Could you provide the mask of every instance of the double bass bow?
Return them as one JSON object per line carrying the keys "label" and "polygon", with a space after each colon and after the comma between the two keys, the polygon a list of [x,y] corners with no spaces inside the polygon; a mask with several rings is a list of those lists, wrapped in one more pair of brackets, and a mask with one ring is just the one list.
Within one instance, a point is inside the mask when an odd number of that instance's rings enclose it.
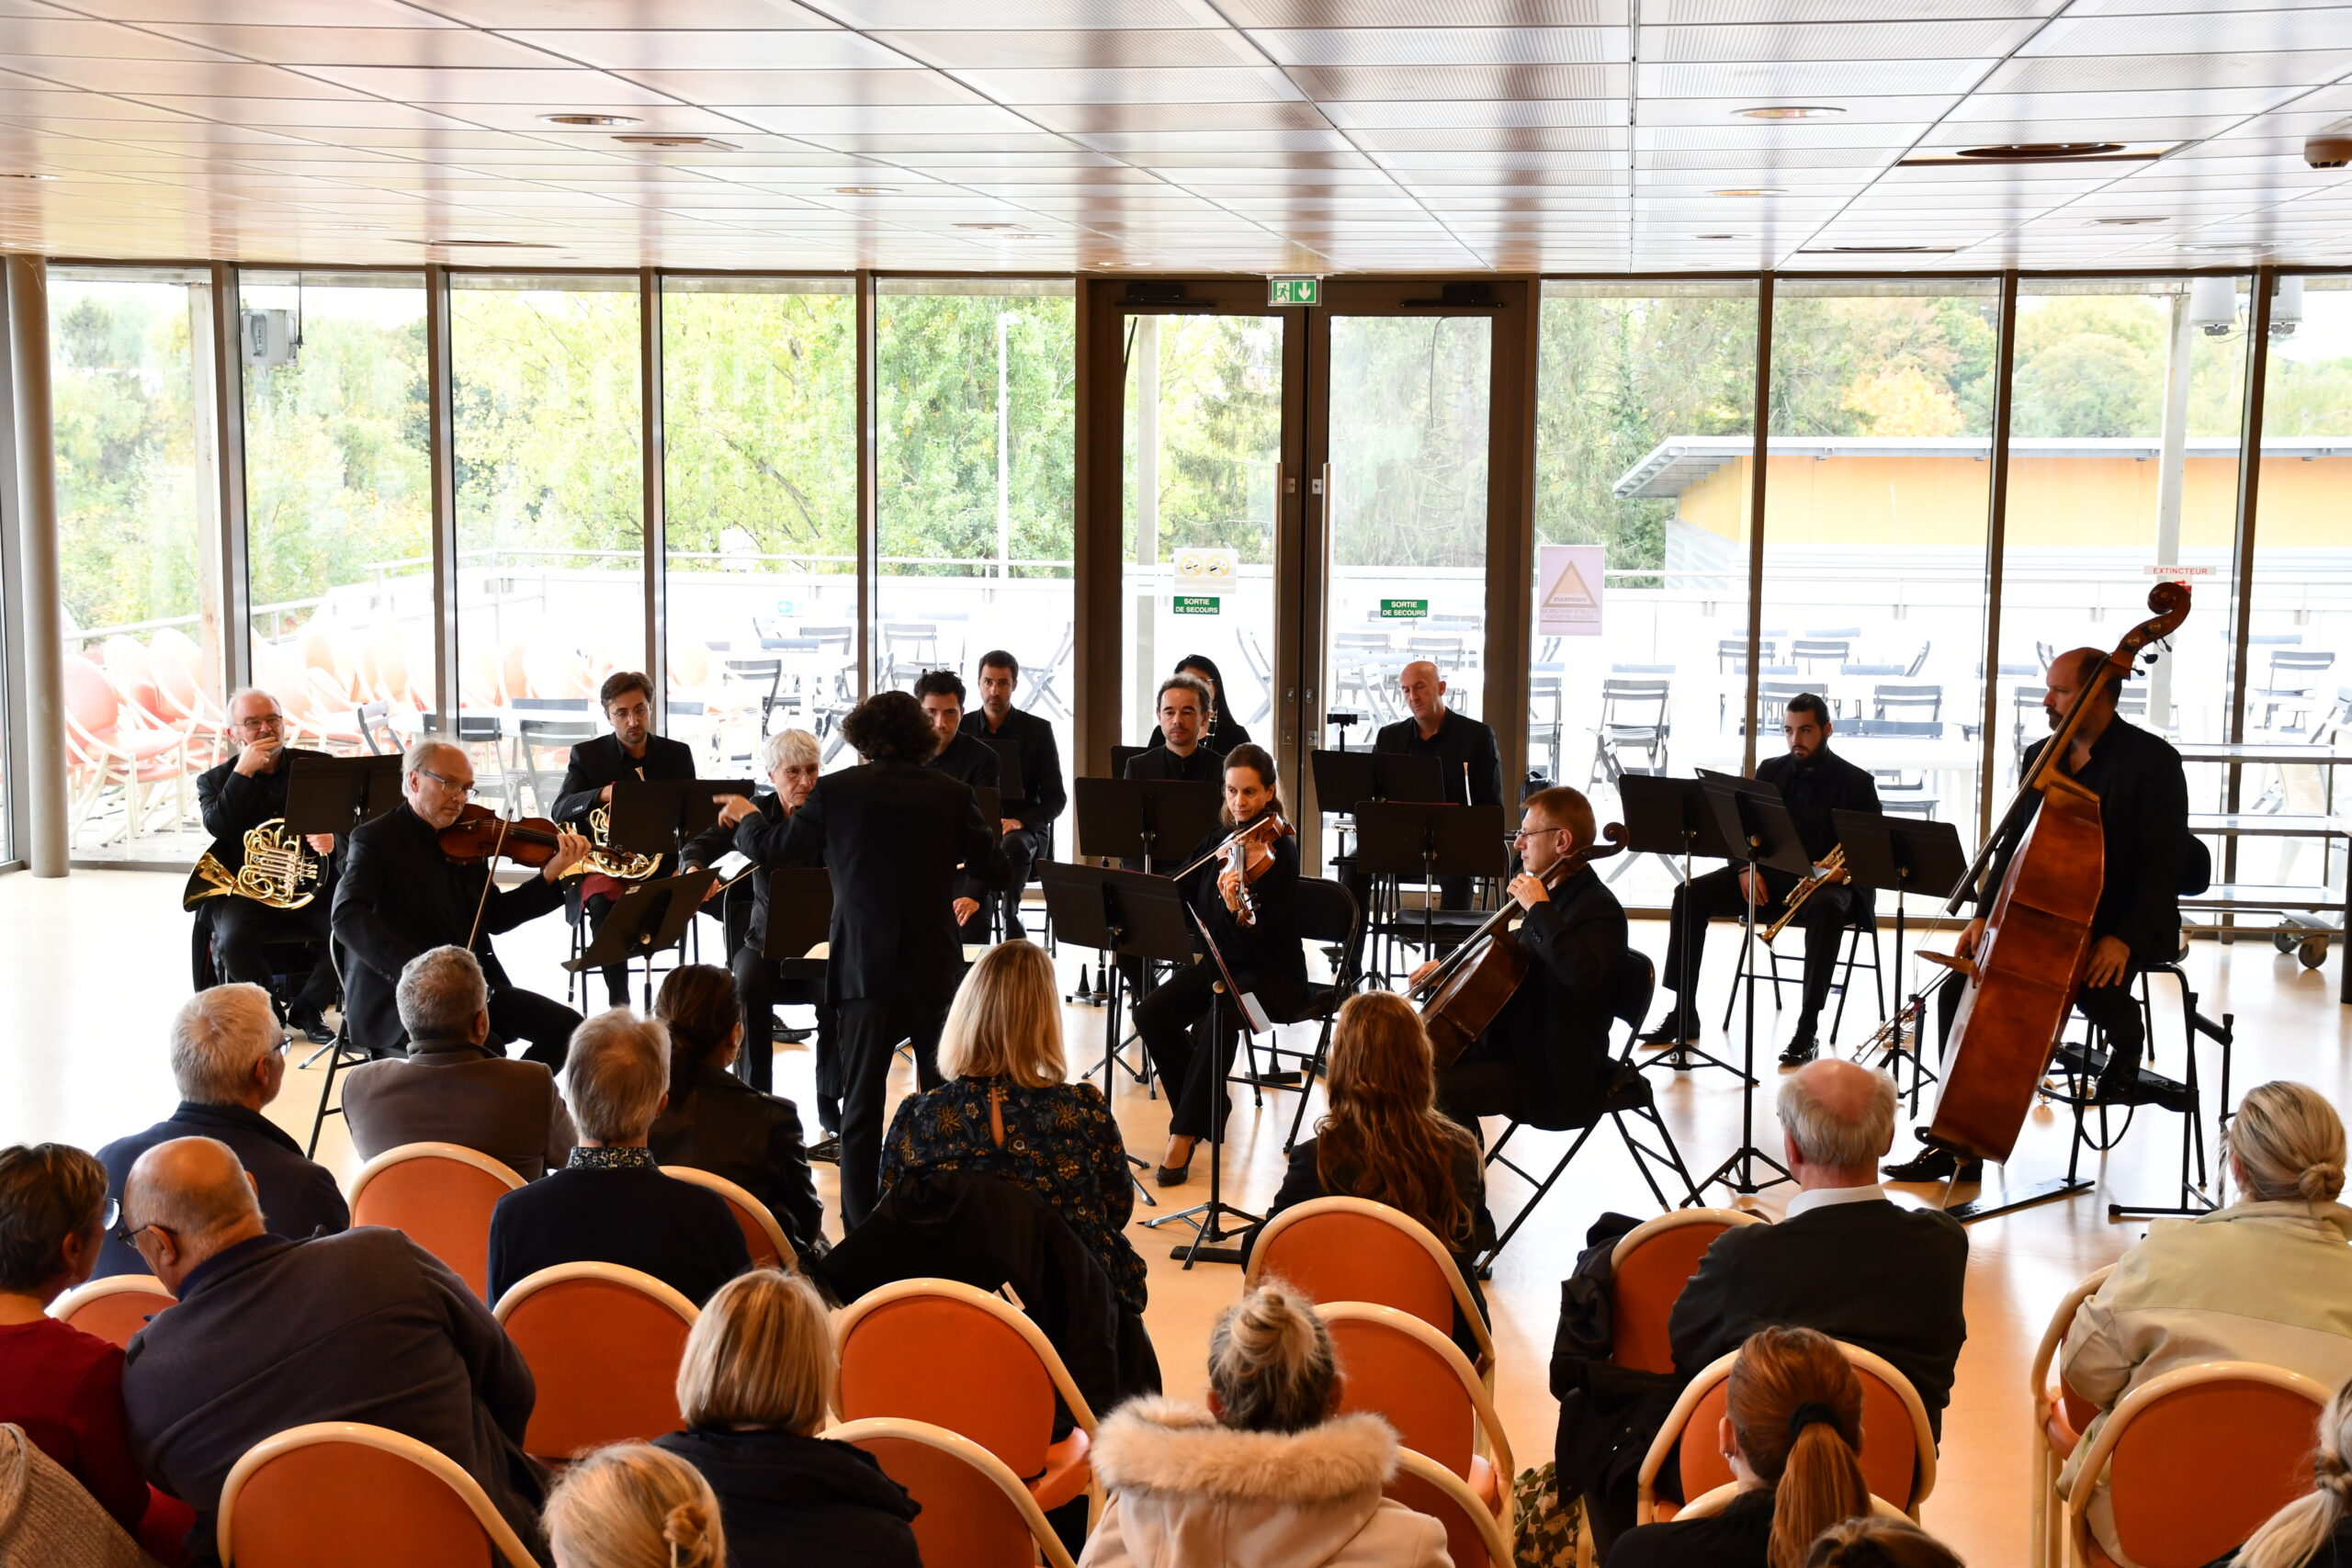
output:
{"label": "double bass bow", "polygon": [[[1510,897],[1460,946],[1406,994],[1422,999],[1420,1017],[1438,1067],[1449,1066],[1492,1023],[1527,976],[1532,959],[1512,931],[1511,920],[1525,911],[1516,897]],[[1548,890],[1591,862],[1623,852],[1629,838],[1623,824],[1610,823],[1601,831],[1610,847],[1586,846],[1561,858],[1541,877]]]}
{"label": "double bass bow", "polygon": [[1956,914],[1978,890],[2001,843],[2031,814],[2007,868],[1971,960],[1935,959],[1961,971],[1967,979],[1948,1041],[1943,1079],[1927,1137],[1930,1143],[1966,1156],[2005,1161],[2014,1147],[2085,975],[2090,950],[2091,922],[2107,876],[2099,797],[2062,766],[2099,694],[2130,676],[2143,649],[2177,631],[2188,614],[2191,594],[2186,583],[2165,581],[2152,587],[2147,603],[2154,615],[2132,628],[2087,678],[1946,906]]}

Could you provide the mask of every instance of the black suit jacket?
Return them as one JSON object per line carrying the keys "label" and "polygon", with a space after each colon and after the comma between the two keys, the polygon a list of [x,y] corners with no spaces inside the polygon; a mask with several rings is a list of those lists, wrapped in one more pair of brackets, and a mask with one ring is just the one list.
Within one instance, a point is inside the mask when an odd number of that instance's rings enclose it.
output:
{"label": "black suit jacket", "polygon": [[673,1286],[700,1308],[721,1285],[751,1267],[748,1247],[725,1201],[717,1193],[650,1168],[574,1167],[558,1170],[502,1196],[493,1208],[489,1243],[487,1283],[492,1304],[514,1283],[543,1269],[575,1261],[602,1261],[637,1269]]}
{"label": "black suit jacket", "polygon": [[[960,729],[932,760],[927,766],[973,788],[997,789],[1001,776],[1001,762],[994,750]],[[977,876],[968,871],[956,878],[955,896],[978,900],[986,886]],[[998,818],[983,817],[992,832],[999,829]]]}
{"label": "black suit jacket", "polygon": [[1130,780],[1170,780],[1222,784],[1224,773],[1223,755],[1203,741],[1188,757],[1179,757],[1162,744],[1141,752],[1128,759],[1123,776]]}
{"label": "black suit jacket", "polygon": [[[2070,776],[2099,796],[2105,866],[2104,881],[2091,922],[2092,939],[2113,934],[2127,943],[2138,967],[2171,961],[2179,952],[2178,889],[2188,837],[2185,772],[2178,752],[2161,737],[2116,717],[2093,747],[2082,773]],[[2025,828],[2039,814],[2038,795],[2014,832],[2004,836],[1977,910],[1988,915]],[[2046,736],[2026,750],[2022,765],[2029,773],[2050,739]]]}
{"label": "black suit jacket", "polygon": [[648,1145],[660,1163],[709,1171],[737,1183],[762,1201],[779,1222],[796,1250],[805,1255],[822,1241],[822,1210],[806,1153],[797,1107],[789,1100],[755,1089],[727,1070],[701,1064],[691,1070],[685,1093],[670,1100],[652,1126]]}
{"label": "black suit jacket", "polygon": [[1545,1126],[1586,1126],[1598,1116],[1613,1068],[1610,1037],[1619,970],[1628,945],[1627,919],[1614,893],[1589,868],[1563,879],[1549,899],[1528,911],[1516,934],[1532,960],[1526,978],[1481,1037],[1464,1053],[1464,1061],[1501,1060],[1510,1064],[1521,1115]]}
{"label": "black suit jacket", "polygon": [[[1436,735],[1424,740],[1416,720],[1409,716],[1377,730],[1372,750],[1380,753],[1436,756],[1441,761],[1445,800],[1457,804],[1505,805],[1500,759],[1493,730],[1482,722],[1448,708]],[[1466,769],[1468,799],[1463,799]]]}
{"label": "black suit jacket", "polygon": [[[350,1226],[348,1207],[332,1172],[305,1156],[299,1143],[262,1113],[239,1105],[183,1100],[168,1119],[105,1145],[96,1155],[107,1174],[109,1196],[119,1202],[129,1171],[141,1155],[158,1144],[187,1136],[209,1137],[227,1145],[252,1177],[266,1224],[277,1234],[305,1239],[317,1231],[340,1232]],[[134,1248],[107,1234],[94,1275],[145,1274],[149,1268]]]}
{"label": "black suit jacket", "polygon": [[[784,841],[783,828],[786,821],[778,795],[768,793],[754,796],[755,815],[733,829],[718,823],[688,841],[680,853],[686,869],[707,868],[738,845],[741,828],[755,821],[763,825],[758,840],[767,858],[754,857],[757,868],[747,874],[746,884],[752,891],[752,909],[743,940],[755,953],[765,948],[771,887],[767,873],[781,868],[808,868],[824,865],[821,852],[804,846],[788,850]],[[740,889],[727,897],[736,897]]]}
{"label": "black suit jacket", "polygon": [[1939,1211],[1917,1211],[1880,1201],[1832,1204],[1770,1225],[1736,1227],[1714,1241],[1671,1311],[1670,1336],[1677,1373],[1687,1380],[1721,1356],[1736,1349],[1756,1328],[1768,1325],[1804,1326],[1879,1354],[1910,1380],[1938,1433],[1966,1330],[1962,1308],[1968,1238],[1961,1224]]}
{"label": "black suit jacket", "polygon": [[[457,866],[441,855],[436,831],[404,803],[355,829],[333,906],[333,938],[348,956],[344,967],[345,1007],[355,1042],[380,1056],[399,1050],[405,1037],[393,995],[401,971],[408,961],[436,945],[465,945],[490,865]],[[563,895],[557,886],[536,874],[517,886],[490,893],[474,949],[492,994],[512,984],[496,957],[489,938],[560,907]]]}
{"label": "black suit jacket", "polygon": [[234,755],[198,775],[196,786],[199,809],[207,832],[215,840],[214,854],[232,874],[243,865],[243,834],[263,822],[284,815],[290,773],[288,763],[297,755],[324,760],[328,754],[302,749],[285,748],[272,771],[250,776],[236,773]]}
{"label": "black suit jacket", "polygon": [[957,896],[958,868],[982,886],[1002,887],[1012,875],[995,826],[984,821],[971,789],[933,769],[890,760],[848,769],[820,778],[805,804],[785,824],[752,817],[738,827],[736,848],[761,865],[793,863],[787,856],[815,857],[831,870],[834,901],[826,968],[827,1001],[893,997],[944,1007],[962,974],[961,947],[951,900]]}
{"label": "black suit jacket", "polygon": [[[1806,852],[1817,864],[1838,844],[1830,813],[1839,809],[1880,815],[1882,808],[1872,774],[1824,746],[1810,763],[1800,766],[1793,755],[1786,752],[1758,761],[1755,778],[1781,789]],[[1765,879],[1777,902],[1794,886],[1794,879],[1782,873],[1768,870]],[[1851,907],[1866,911],[1874,908],[1874,890],[1848,886],[1842,890],[1847,897],[1860,901]]]}
{"label": "black suit jacket", "polygon": [[582,824],[599,803],[597,795],[605,785],[639,777],[649,781],[684,780],[697,777],[693,750],[686,743],[658,735],[649,735],[643,760],[630,759],[614,734],[606,733],[571,748],[566,772],[550,815],[558,821]]}
{"label": "black suit jacket", "polygon": [[981,741],[1012,745],[1016,749],[1023,794],[1018,799],[1002,801],[1002,815],[1020,820],[1025,828],[1035,831],[1060,816],[1067,807],[1068,798],[1056,737],[1051,724],[1035,714],[1016,709],[1009,711],[1001,728],[990,732],[985,709],[967,713],[962,722],[962,734]]}

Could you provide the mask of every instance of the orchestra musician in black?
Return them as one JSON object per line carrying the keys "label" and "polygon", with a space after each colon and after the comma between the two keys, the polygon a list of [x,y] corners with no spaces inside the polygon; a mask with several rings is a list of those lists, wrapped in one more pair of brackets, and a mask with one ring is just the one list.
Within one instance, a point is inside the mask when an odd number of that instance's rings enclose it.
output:
{"label": "orchestra musician in black", "polygon": [[[933,732],[937,749],[928,766],[974,789],[999,787],[1002,762],[994,750],[962,730],[967,687],[956,671],[942,669],[923,672],[911,688]],[[975,943],[987,941],[987,924],[981,896],[990,891],[968,872],[957,878],[954,905],[961,942]]]}
{"label": "orchestra musician in black", "polygon": [[[1216,661],[1204,655],[1187,655],[1179,660],[1171,673],[1191,677],[1201,683],[1204,698],[1199,739],[1220,756],[1253,740],[1249,729],[1226,705],[1226,683]],[[1166,728],[1163,723],[1144,739],[1145,748],[1156,750],[1169,743]]]}
{"label": "orchestra musician in black", "polygon": [[[306,940],[317,943],[317,960],[298,993],[286,1007],[286,1021],[317,1044],[334,1038],[323,1021],[323,1010],[335,999],[335,976],[327,943],[335,842],[331,835],[309,835],[304,842],[308,852],[323,860],[311,902],[300,909],[283,909],[235,894],[205,898],[196,908],[200,940],[209,940],[218,982],[251,982],[269,989],[272,978],[265,949],[271,941]],[[196,786],[200,815],[213,843],[209,854],[232,878],[243,867],[245,833],[285,814],[292,757],[327,754],[285,746],[285,720],[279,703],[267,693],[249,686],[232,694],[228,705],[228,729],[240,747],[236,754],[198,775]]]}
{"label": "orchestra musician in black", "polygon": [[[1409,716],[1377,730],[1371,749],[1377,753],[1436,757],[1440,764],[1442,799],[1456,805],[1505,805],[1502,771],[1498,744],[1490,726],[1449,707],[1444,699],[1448,687],[1434,661],[1418,660],[1408,663],[1399,673],[1398,685]],[[1439,878],[1441,908],[1464,910],[1471,905],[1472,878],[1451,876]],[[1369,879],[1351,869],[1343,879],[1362,904],[1369,892]]]}
{"label": "orchestra musician in black", "polygon": [[405,1037],[396,1009],[395,987],[407,962],[433,947],[471,945],[489,987],[489,1016],[497,1041],[527,1040],[525,1057],[560,1071],[582,1016],[562,1003],[514,986],[495,955],[490,938],[558,908],[563,899],[557,879],[589,852],[589,840],[566,829],[542,871],[513,887],[485,891],[497,863],[458,863],[442,853],[437,835],[457,821],[474,789],[474,768],[464,748],[445,741],[421,740],[411,746],[403,761],[403,803],[355,829],[331,912],[334,941],[345,951],[345,1014],[354,1042],[379,1058],[401,1052]]}
{"label": "orchestra musician in black", "polygon": [[1205,739],[1206,716],[1212,710],[1213,698],[1205,680],[1182,671],[1162,680],[1155,699],[1158,726],[1151,747],[1127,759],[1123,776],[1131,780],[1186,780],[1215,783],[1222,780],[1222,751]]}
{"label": "orchestra musician in black", "polygon": [[[658,781],[693,779],[697,775],[692,749],[684,743],[652,733],[651,682],[643,672],[617,671],[606,678],[599,690],[599,705],[613,731],[571,748],[566,771],[549,817],[584,829],[592,812],[601,807],[609,811],[616,783],[628,779]],[[567,892],[568,917],[575,922],[584,919],[591,936],[600,930],[627,885],[600,872],[590,872]],[[630,1005],[628,964],[607,965],[603,972],[609,1007]],[[664,853],[651,876],[671,875],[673,857]]]}
{"label": "orchestra musician in black", "polygon": [[963,733],[978,741],[1015,747],[1023,794],[1000,803],[1003,846],[1012,874],[1010,885],[1001,894],[1004,935],[1011,940],[1025,939],[1027,933],[1020,914],[1022,897],[1032,867],[1049,845],[1049,825],[1066,810],[1068,798],[1057,739],[1051,724],[1037,714],[1014,708],[1013,696],[1021,680],[1018,662],[1011,652],[996,649],[981,655],[978,675],[981,706],[963,716]]}

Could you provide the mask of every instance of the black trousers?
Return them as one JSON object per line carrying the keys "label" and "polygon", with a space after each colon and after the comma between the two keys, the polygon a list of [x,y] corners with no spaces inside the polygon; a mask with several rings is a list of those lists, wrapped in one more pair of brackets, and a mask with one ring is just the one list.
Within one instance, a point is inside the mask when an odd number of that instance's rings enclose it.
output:
{"label": "black trousers", "polygon": [[745,1037],[736,1065],[737,1075],[752,1088],[773,1093],[774,1007],[814,1005],[817,1016],[816,1059],[817,1112],[824,1132],[837,1134],[840,1124],[840,1065],[837,1010],[822,1001],[819,982],[809,977],[782,975],[778,962],[765,957],[746,945],[737,950],[731,967],[743,1016]]}
{"label": "black trousers", "polygon": [[501,986],[491,990],[488,1009],[493,1035],[503,1040],[523,1040],[530,1043],[522,1058],[546,1064],[552,1072],[560,1073],[567,1058],[571,1036],[582,1021],[582,1015],[561,1002],[518,987]]}
{"label": "black trousers", "polygon": [[[626,962],[605,966],[601,971],[606,989],[608,1007],[629,1007],[632,1003],[629,965]],[[609,895],[599,893],[582,899],[580,918],[591,942],[601,931],[616,900]]]}
{"label": "black trousers", "polygon": [[879,1152],[885,1131],[884,1110],[891,1065],[898,1043],[905,1040],[913,1043],[919,1086],[927,1091],[942,1082],[937,1062],[938,1044],[947,1010],[945,1002],[918,998],[849,998],[837,1003],[842,1072],[840,1187],[844,1225],[853,1229],[871,1213],[878,1199]]}
{"label": "black trousers", "polygon": [[1004,835],[1001,845],[1012,868],[1012,881],[1001,892],[983,896],[1000,899],[1004,933],[1008,939],[1023,939],[1027,934],[1020,915],[1022,897],[1035,864],[1042,855],[1048,839],[1045,829],[1024,829]]}
{"label": "black trousers", "polygon": [[[1212,989],[1217,973],[1213,963],[1202,962],[1178,971],[1134,1006],[1136,1030],[1170,1099],[1170,1134],[1196,1137],[1212,1136],[1212,1116],[1219,1137],[1231,1106],[1226,1081],[1238,1046],[1240,1029],[1231,1006],[1212,1007],[1222,999]],[[1206,1050],[1212,1031],[1220,1037]]]}
{"label": "black trousers", "polygon": [[211,900],[209,913],[212,950],[220,982],[249,982],[269,988],[273,976],[265,951],[268,942],[304,940],[318,943],[317,959],[292,1004],[295,1011],[322,1010],[335,1000],[335,976],[328,952],[329,900],[322,895],[300,909],[281,909],[247,898],[233,896]]}
{"label": "black trousers", "polygon": [[[1686,969],[1694,986],[1702,976],[1707,922],[1718,919],[1744,919],[1746,902],[1739,886],[1740,866],[1726,866],[1696,877],[1674,893],[1669,918],[1669,941],[1658,978],[1660,985],[1679,992]],[[1819,1012],[1835,973],[1840,942],[1851,921],[1854,894],[1849,886],[1838,886],[1820,888],[1809,897],[1793,922],[1804,932],[1802,1009],[1806,1015]],[[1795,879],[1779,873],[1765,873],[1766,897],[1756,911],[1758,936],[1779,912],[1787,892],[1795,886]],[[1757,961],[1760,976],[1768,960],[1759,944]]]}
{"label": "black trousers", "polygon": [[[2077,989],[2075,1010],[2105,1034],[2111,1054],[2102,1078],[2126,1082],[2138,1072],[2144,1048],[2145,1033],[2137,991],[2140,970],[2129,965],[2121,977],[2112,985],[2097,987],[2086,986]],[[1939,1056],[1948,1050],[1949,1036],[1967,977],[1954,972],[1939,986],[1936,998]]]}
{"label": "black trousers", "polygon": [[1478,1056],[1479,1045],[1474,1044],[1462,1057],[1435,1074],[1436,1104],[1440,1111],[1468,1130],[1484,1145],[1480,1118],[1492,1114],[1525,1118],[1537,1108],[1523,1105],[1514,1065],[1501,1055]]}

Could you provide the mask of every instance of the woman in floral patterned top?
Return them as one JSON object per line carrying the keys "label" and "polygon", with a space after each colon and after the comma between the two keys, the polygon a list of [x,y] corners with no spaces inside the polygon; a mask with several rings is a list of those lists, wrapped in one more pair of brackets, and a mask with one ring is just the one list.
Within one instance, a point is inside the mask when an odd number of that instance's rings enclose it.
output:
{"label": "woman in floral patterned top", "polygon": [[887,1193],[901,1174],[928,1168],[997,1177],[1035,1194],[1053,1209],[1102,1265],[1124,1307],[1140,1314],[1147,1299],[1147,1267],[1124,1233],[1132,1214],[1133,1192],[1123,1137],[1100,1091],[1091,1083],[1066,1084],[1058,992],[1049,961],[1040,946],[1015,939],[991,947],[970,970],[955,998],[940,1043],[940,1065],[947,1082],[900,1102],[883,1146],[879,1185]]}

